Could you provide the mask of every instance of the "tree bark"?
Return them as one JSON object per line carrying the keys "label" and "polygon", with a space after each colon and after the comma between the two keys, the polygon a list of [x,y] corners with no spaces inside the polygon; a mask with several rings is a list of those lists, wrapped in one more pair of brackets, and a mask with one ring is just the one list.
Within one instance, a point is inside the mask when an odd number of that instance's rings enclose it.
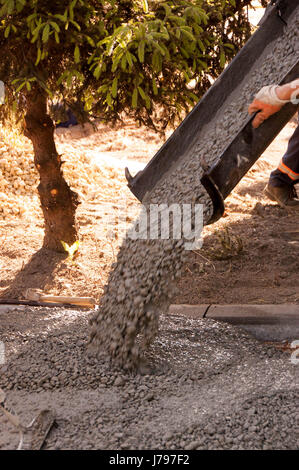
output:
{"label": "tree bark", "polygon": [[34,150],[34,161],[40,177],[40,182],[38,186],[38,190],[45,223],[45,230],[43,247],[60,252],[64,251],[61,241],[67,242],[70,246],[78,239],[75,215],[76,209],[79,203],[77,194],[71,190],[64,178],[61,167],[62,163],[60,156],[57,152],[54,139],[54,125],[52,120],[47,113],[47,97],[44,91],[40,89],[35,88],[31,91],[26,93],[26,105],[25,126],[24,133],[32,142]]}

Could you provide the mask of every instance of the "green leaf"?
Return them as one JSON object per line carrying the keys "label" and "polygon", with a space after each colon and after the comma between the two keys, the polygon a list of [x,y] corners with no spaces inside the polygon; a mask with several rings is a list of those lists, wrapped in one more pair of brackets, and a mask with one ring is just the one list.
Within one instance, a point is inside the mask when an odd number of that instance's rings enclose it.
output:
{"label": "green leaf", "polygon": [[16,90],[16,94],[17,93],[26,85],[26,81],[23,81]]}
{"label": "green leaf", "polygon": [[147,13],[148,13],[149,9],[148,5],[148,1],[146,0],[142,0],[142,4],[144,12]]}
{"label": "green leaf", "polygon": [[199,100],[198,96],[191,92],[189,92],[189,96],[197,103]]}
{"label": "green leaf", "polygon": [[222,48],[220,54],[220,66],[223,68],[225,65],[226,61],[226,57],[224,52]]}
{"label": "green leaf", "polygon": [[137,88],[134,88],[134,90],[132,96],[132,107],[136,109],[138,104],[138,92]]}
{"label": "green leaf", "polygon": [[73,79],[73,76],[72,71],[69,71],[68,75],[67,76],[67,87],[70,87]]}
{"label": "green leaf", "polygon": [[180,46],[180,51],[181,51],[183,56],[188,59],[190,58],[190,54],[188,53],[186,49]]}
{"label": "green leaf", "polygon": [[17,11],[20,12],[21,12],[24,7],[26,4],[26,0],[17,0]]}
{"label": "green leaf", "polygon": [[95,42],[94,41],[90,36],[86,35],[86,38],[89,44],[93,47],[95,46]]}
{"label": "green leaf", "polygon": [[133,61],[132,59],[133,55],[128,51],[126,51],[126,58],[130,67],[132,68],[133,66]]}
{"label": "green leaf", "polygon": [[149,109],[151,108],[151,103],[150,99],[148,95],[146,95],[146,108]]}
{"label": "green leaf", "polygon": [[236,50],[235,49],[234,45],[229,43],[225,43],[224,45],[223,43],[224,47],[228,48],[232,50]]}
{"label": "green leaf", "polygon": [[32,31],[32,35],[33,35],[31,42],[33,43],[38,39],[39,33],[44,24],[45,23],[40,22],[36,28]]}
{"label": "green leaf", "polygon": [[36,18],[37,14],[36,12],[32,14],[27,17],[27,21],[28,23],[32,21],[32,20]]}
{"label": "green leaf", "polygon": [[171,8],[167,3],[163,3],[162,6],[164,7],[166,16],[172,15],[171,14]]}
{"label": "green leaf", "polygon": [[66,18],[66,14],[63,15],[59,14],[55,14],[54,17],[62,21],[62,22],[66,22],[67,16]]}
{"label": "green leaf", "polygon": [[74,2],[73,0],[69,6],[69,11],[70,15],[69,15],[71,20],[75,19],[74,18],[74,12],[73,10],[76,3],[76,0]]}
{"label": "green leaf", "polygon": [[111,93],[113,98],[116,98],[117,94],[117,93],[118,87],[117,89],[118,83],[118,79],[119,78],[115,77],[112,84]]}
{"label": "green leaf", "polygon": [[99,79],[101,72],[102,65],[100,64],[98,64],[93,73],[96,79]]}
{"label": "green leaf", "polygon": [[50,23],[53,28],[57,33],[60,32],[60,28],[58,24],[55,22],[51,21]]}
{"label": "green leaf", "polygon": [[123,54],[121,61],[121,67],[124,72],[126,69],[127,60],[126,58],[126,54]]}
{"label": "green leaf", "polygon": [[68,254],[69,255],[68,257],[71,261],[73,258],[73,257],[77,250],[78,252],[79,245],[79,241],[77,240],[73,245],[69,246],[68,243],[65,242],[61,240],[61,243],[64,249]]}
{"label": "green leaf", "polygon": [[81,31],[81,27],[77,22],[70,19],[70,23],[71,23],[79,30],[77,31]]}
{"label": "green leaf", "polygon": [[168,19],[169,19],[176,23],[180,25],[184,25],[185,23],[185,19],[178,16],[172,15],[168,15]]}
{"label": "green leaf", "polygon": [[79,63],[80,61],[80,50],[78,46],[79,45],[76,45],[74,51],[74,55],[75,63]]}
{"label": "green leaf", "polygon": [[15,6],[15,1],[13,0],[7,0],[6,4],[7,6],[7,14],[10,15],[13,13]]}
{"label": "green leaf", "polygon": [[112,103],[112,97],[110,93],[111,92],[108,92],[106,97],[106,101],[109,107],[111,107]]}
{"label": "green leaf", "polygon": [[8,25],[5,30],[4,37],[7,38],[8,38],[10,31],[11,27],[12,26]]}
{"label": "green leaf", "polygon": [[181,28],[181,32],[191,41],[195,41],[195,37],[194,36],[190,31],[185,28],[187,27],[182,26]]}
{"label": "green leaf", "polygon": [[144,91],[143,90],[140,86],[138,86],[138,90],[141,97],[145,100],[146,100],[146,96]]}
{"label": "green leaf", "polygon": [[44,43],[48,42],[50,30],[50,25],[47,23],[43,30],[42,39],[42,40]]}
{"label": "green leaf", "polygon": [[122,57],[123,56],[119,55],[113,59],[112,69],[111,67],[111,69],[113,73],[117,70],[119,63]]}
{"label": "green leaf", "polygon": [[162,58],[160,54],[157,49],[156,49],[153,54],[152,59],[152,65],[154,70],[158,72],[160,72],[162,68]]}
{"label": "green leaf", "polygon": [[163,57],[165,55],[165,51],[161,46],[161,45],[156,42],[154,42],[153,45],[160,53]]}
{"label": "green leaf", "polygon": [[37,26],[32,30],[32,33],[33,35],[37,33],[38,31],[39,33],[39,31],[44,24],[41,19],[42,18],[39,18]]}
{"label": "green leaf", "polygon": [[183,74],[187,83],[190,82],[190,78],[188,74],[185,70],[183,70]]}
{"label": "green leaf", "polygon": [[208,64],[204,61],[198,59],[198,63],[202,66],[203,69],[207,70],[208,68]]}
{"label": "green leaf", "polygon": [[97,90],[97,92],[101,94],[102,93],[106,93],[108,89],[108,86],[106,85],[101,85]]}
{"label": "green leaf", "polygon": [[158,90],[156,82],[157,81],[153,78],[152,82],[152,86],[154,94],[154,95],[158,95]]}
{"label": "green leaf", "polygon": [[200,39],[197,39],[197,42],[202,52],[205,52],[206,48],[203,43]]}
{"label": "green leaf", "polygon": [[139,42],[138,49],[138,57],[140,62],[143,63],[144,61],[145,46],[145,42],[146,41],[142,40]]}
{"label": "green leaf", "polygon": [[41,56],[42,52],[40,48],[38,48],[38,52],[37,57],[35,64],[36,67],[39,63],[41,59]]}

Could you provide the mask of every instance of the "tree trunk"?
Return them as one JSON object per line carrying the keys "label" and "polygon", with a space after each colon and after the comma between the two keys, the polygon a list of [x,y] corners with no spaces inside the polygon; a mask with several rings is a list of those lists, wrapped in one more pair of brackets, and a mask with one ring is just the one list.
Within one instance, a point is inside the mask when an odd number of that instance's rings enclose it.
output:
{"label": "tree trunk", "polygon": [[54,140],[54,125],[52,120],[47,113],[47,97],[44,91],[40,89],[34,88],[31,92],[27,92],[26,97],[26,105],[25,126],[24,133],[32,142],[34,150],[34,158],[35,164],[40,176],[40,181],[38,188],[45,224],[45,230],[43,246],[52,250],[62,252],[64,251],[61,240],[71,245],[78,239],[75,217],[76,208],[79,204],[77,194],[71,190],[64,178],[63,173],[61,168],[62,164],[60,156],[57,152]]}

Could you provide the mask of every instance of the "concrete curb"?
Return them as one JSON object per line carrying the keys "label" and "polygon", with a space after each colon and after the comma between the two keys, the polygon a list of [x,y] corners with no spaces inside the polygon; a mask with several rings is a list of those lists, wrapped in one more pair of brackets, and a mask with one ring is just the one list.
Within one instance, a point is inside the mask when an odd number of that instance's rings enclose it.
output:
{"label": "concrete curb", "polygon": [[267,341],[267,340],[278,341],[299,339],[299,304],[273,304],[263,305],[247,304],[205,305],[171,305],[169,309],[169,313],[183,315],[193,319],[200,318],[206,318],[226,322],[240,327],[253,334],[256,338]]}
{"label": "concrete curb", "polygon": [[187,317],[196,319],[199,318],[204,318],[207,311],[210,307],[210,305],[208,304],[198,305],[178,304],[179,305],[172,304],[169,308],[169,313],[172,314],[178,314],[183,315]]}
{"label": "concrete curb", "polygon": [[22,305],[12,304],[7,305],[3,304],[4,305],[0,305],[0,314],[2,314],[14,311],[23,311],[25,310],[25,306]]}

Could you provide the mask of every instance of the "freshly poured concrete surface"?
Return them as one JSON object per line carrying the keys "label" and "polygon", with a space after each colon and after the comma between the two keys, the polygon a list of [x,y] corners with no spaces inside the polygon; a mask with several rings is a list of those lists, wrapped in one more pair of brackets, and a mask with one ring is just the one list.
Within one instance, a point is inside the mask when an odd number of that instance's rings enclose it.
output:
{"label": "freshly poured concrete surface", "polygon": [[[1,339],[5,344],[6,362],[0,369],[0,386],[6,392],[8,405],[19,415],[22,423],[28,424],[43,407],[56,411],[58,427],[53,428],[45,444],[45,449],[298,449],[298,384],[299,366],[292,363],[291,356],[257,340],[237,326],[207,318],[192,319],[180,314],[169,314],[161,317],[159,334],[145,357],[150,368],[145,375],[128,373],[113,368],[102,358],[89,357],[86,352],[89,329],[88,320],[90,313],[55,308],[28,308],[23,312],[9,312],[1,315],[0,330]],[[16,449],[18,435],[6,419],[0,416],[0,449]]]}

